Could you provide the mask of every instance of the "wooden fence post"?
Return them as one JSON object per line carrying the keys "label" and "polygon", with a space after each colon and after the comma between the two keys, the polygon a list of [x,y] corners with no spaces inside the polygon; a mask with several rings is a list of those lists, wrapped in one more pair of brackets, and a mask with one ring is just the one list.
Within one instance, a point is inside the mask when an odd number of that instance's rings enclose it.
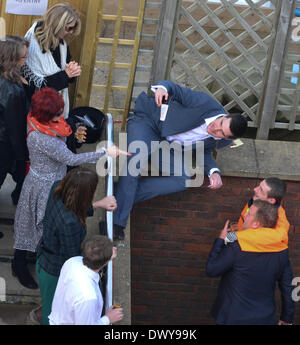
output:
{"label": "wooden fence post", "polygon": [[287,52],[288,43],[290,38],[291,24],[296,0],[282,0],[280,3],[281,9],[278,21],[270,66],[267,77],[268,82],[265,93],[264,102],[261,115],[261,120],[259,124],[257,135],[257,139],[267,140],[268,138],[270,128],[273,128],[274,122],[275,122],[279,95],[280,82],[282,73],[284,67],[284,63]]}
{"label": "wooden fence post", "polygon": [[6,33],[6,24],[4,18],[0,17],[0,40],[5,39]]}
{"label": "wooden fence post", "polygon": [[84,106],[88,106],[89,104],[92,82],[94,70],[94,64],[98,45],[99,31],[99,22],[100,18],[99,13],[103,5],[103,0],[88,0],[88,6],[86,14],[85,29],[84,40],[82,46],[81,64],[82,72],[77,84],[76,91],[75,107]]}
{"label": "wooden fence post", "polygon": [[146,2],[145,0],[141,0],[140,3],[140,7],[138,17],[138,22],[136,30],[135,39],[135,45],[133,50],[132,61],[135,61],[132,64],[130,71],[128,86],[128,90],[126,96],[125,102],[125,106],[122,123],[122,129],[124,132],[126,125],[126,121],[128,117],[133,90],[134,78],[136,70],[137,61],[141,36],[142,29],[143,23],[143,19],[145,10]]}
{"label": "wooden fence post", "polygon": [[152,64],[151,75],[149,83],[149,87],[159,81],[164,79],[168,79],[169,77],[171,66],[171,62],[174,50],[177,28],[178,19],[179,15],[179,10],[182,0],[163,0],[162,4],[156,39],[154,49],[154,55]]}

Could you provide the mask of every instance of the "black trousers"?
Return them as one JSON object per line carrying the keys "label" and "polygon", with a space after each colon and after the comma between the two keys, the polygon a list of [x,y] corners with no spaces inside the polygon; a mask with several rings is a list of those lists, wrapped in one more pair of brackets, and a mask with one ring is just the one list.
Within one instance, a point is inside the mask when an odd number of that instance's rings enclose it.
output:
{"label": "black trousers", "polygon": [[13,151],[10,144],[5,142],[0,142],[0,189],[8,173],[10,173],[13,179],[16,183],[15,192],[20,192],[25,178],[26,170],[26,160],[15,160]]}

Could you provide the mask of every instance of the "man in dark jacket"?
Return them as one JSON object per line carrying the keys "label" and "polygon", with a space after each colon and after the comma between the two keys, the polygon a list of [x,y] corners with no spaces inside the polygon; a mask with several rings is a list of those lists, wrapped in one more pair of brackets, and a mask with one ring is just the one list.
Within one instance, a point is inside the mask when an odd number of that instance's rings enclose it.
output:
{"label": "man in dark jacket", "polygon": [[[278,252],[248,252],[242,251],[237,241],[225,245],[224,240],[230,230],[229,221],[227,221],[219,237],[215,241],[206,265],[206,271],[208,276],[213,277],[221,276],[217,297],[213,305],[212,314],[217,324],[234,325],[267,325],[276,324],[276,313],[274,296],[277,282],[281,292],[282,307],[279,324],[290,324],[293,322],[294,310],[294,304],[292,298],[292,292],[293,288],[292,284],[293,276],[289,260],[288,249]],[[278,217],[277,207],[265,201],[259,200],[255,200],[246,215],[243,229],[273,228],[276,224]]]}
{"label": "man in dark jacket", "polygon": [[[148,164],[148,157],[152,154],[156,154],[158,150],[151,144],[160,142],[179,143],[180,148],[188,146],[195,148],[198,142],[204,142],[204,172],[210,178],[210,188],[215,189],[222,187],[220,171],[217,167],[212,155],[217,143],[219,148],[232,144],[232,139],[242,136],[247,128],[247,120],[241,115],[228,115],[223,107],[214,99],[206,93],[182,87],[170,81],[162,81],[152,88],[155,93],[155,97],[148,97],[143,91],[137,98],[133,115],[129,118],[127,126],[127,138],[128,144],[143,142],[147,152],[134,152],[127,162],[128,172],[120,175],[116,193],[118,208],[114,215],[114,237],[122,240],[124,236],[123,229],[126,225],[129,214],[135,203],[156,197],[182,191],[189,187],[190,177],[183,156],[175,156],[174,151],[170,150],[170,158],[167,163],[160,154],[158,161],[158,167],[163,176],[156,176],[140,179],[142,173],[132,174],[129,166],[136,165],[143,167]],[[180,157],[183,163],[178,172],[178,161]],[[141,156],[137,163],[137,154]],[[169,103],[163,105],[164,100]],[[164,172],[168,169],[168,175]]]}

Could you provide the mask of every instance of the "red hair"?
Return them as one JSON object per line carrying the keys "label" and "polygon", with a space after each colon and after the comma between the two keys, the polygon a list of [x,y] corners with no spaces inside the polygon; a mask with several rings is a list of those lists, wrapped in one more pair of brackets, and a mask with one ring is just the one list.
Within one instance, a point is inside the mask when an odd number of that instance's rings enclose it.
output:
{"label": "red hair", "polygon": [[51,121],[55,116],[59,115],[64,108],[64,103],[62,95],[55,90],[51,88],[46,87],[34,93],[32,97],[31,104],[31,115],[35,118],[42,123],[47,123]]}

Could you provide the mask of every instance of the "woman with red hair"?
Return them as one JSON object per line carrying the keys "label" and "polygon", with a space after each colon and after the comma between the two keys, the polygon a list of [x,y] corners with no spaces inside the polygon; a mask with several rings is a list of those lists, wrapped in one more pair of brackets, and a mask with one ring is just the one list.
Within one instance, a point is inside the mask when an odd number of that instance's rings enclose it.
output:
{"label": "woman with red hair", "polygon": [[28,288],[35,289],[38,287],[27,267],[26,262],[26,251],[35,252],[43,231],[42,222],[44,215],[50,189],[55,181],[60,180],[66,175],[67,165],[72,166],[76,166],[86,163],[96,163],[102,157],[108,154],[113,157],[116,157],[123,152],[114,146],[107,149],[101,147],[100,151],[77,154],[72,153],[67,147],[65,142],[67,137],[71,134],[71,129],[62,115],[64,114],[64,102],[62,96],[56,90],[48,88],[42,88],[33,95],[31,103],[31,111],[28,115],[27,120],[28,131],[27,138],[27,143],[31,165],[29,172],[25,179],[16,211],[14,225],[14,247],[15,251],[12,263],[12,272],[19,279],[20,283]]}

